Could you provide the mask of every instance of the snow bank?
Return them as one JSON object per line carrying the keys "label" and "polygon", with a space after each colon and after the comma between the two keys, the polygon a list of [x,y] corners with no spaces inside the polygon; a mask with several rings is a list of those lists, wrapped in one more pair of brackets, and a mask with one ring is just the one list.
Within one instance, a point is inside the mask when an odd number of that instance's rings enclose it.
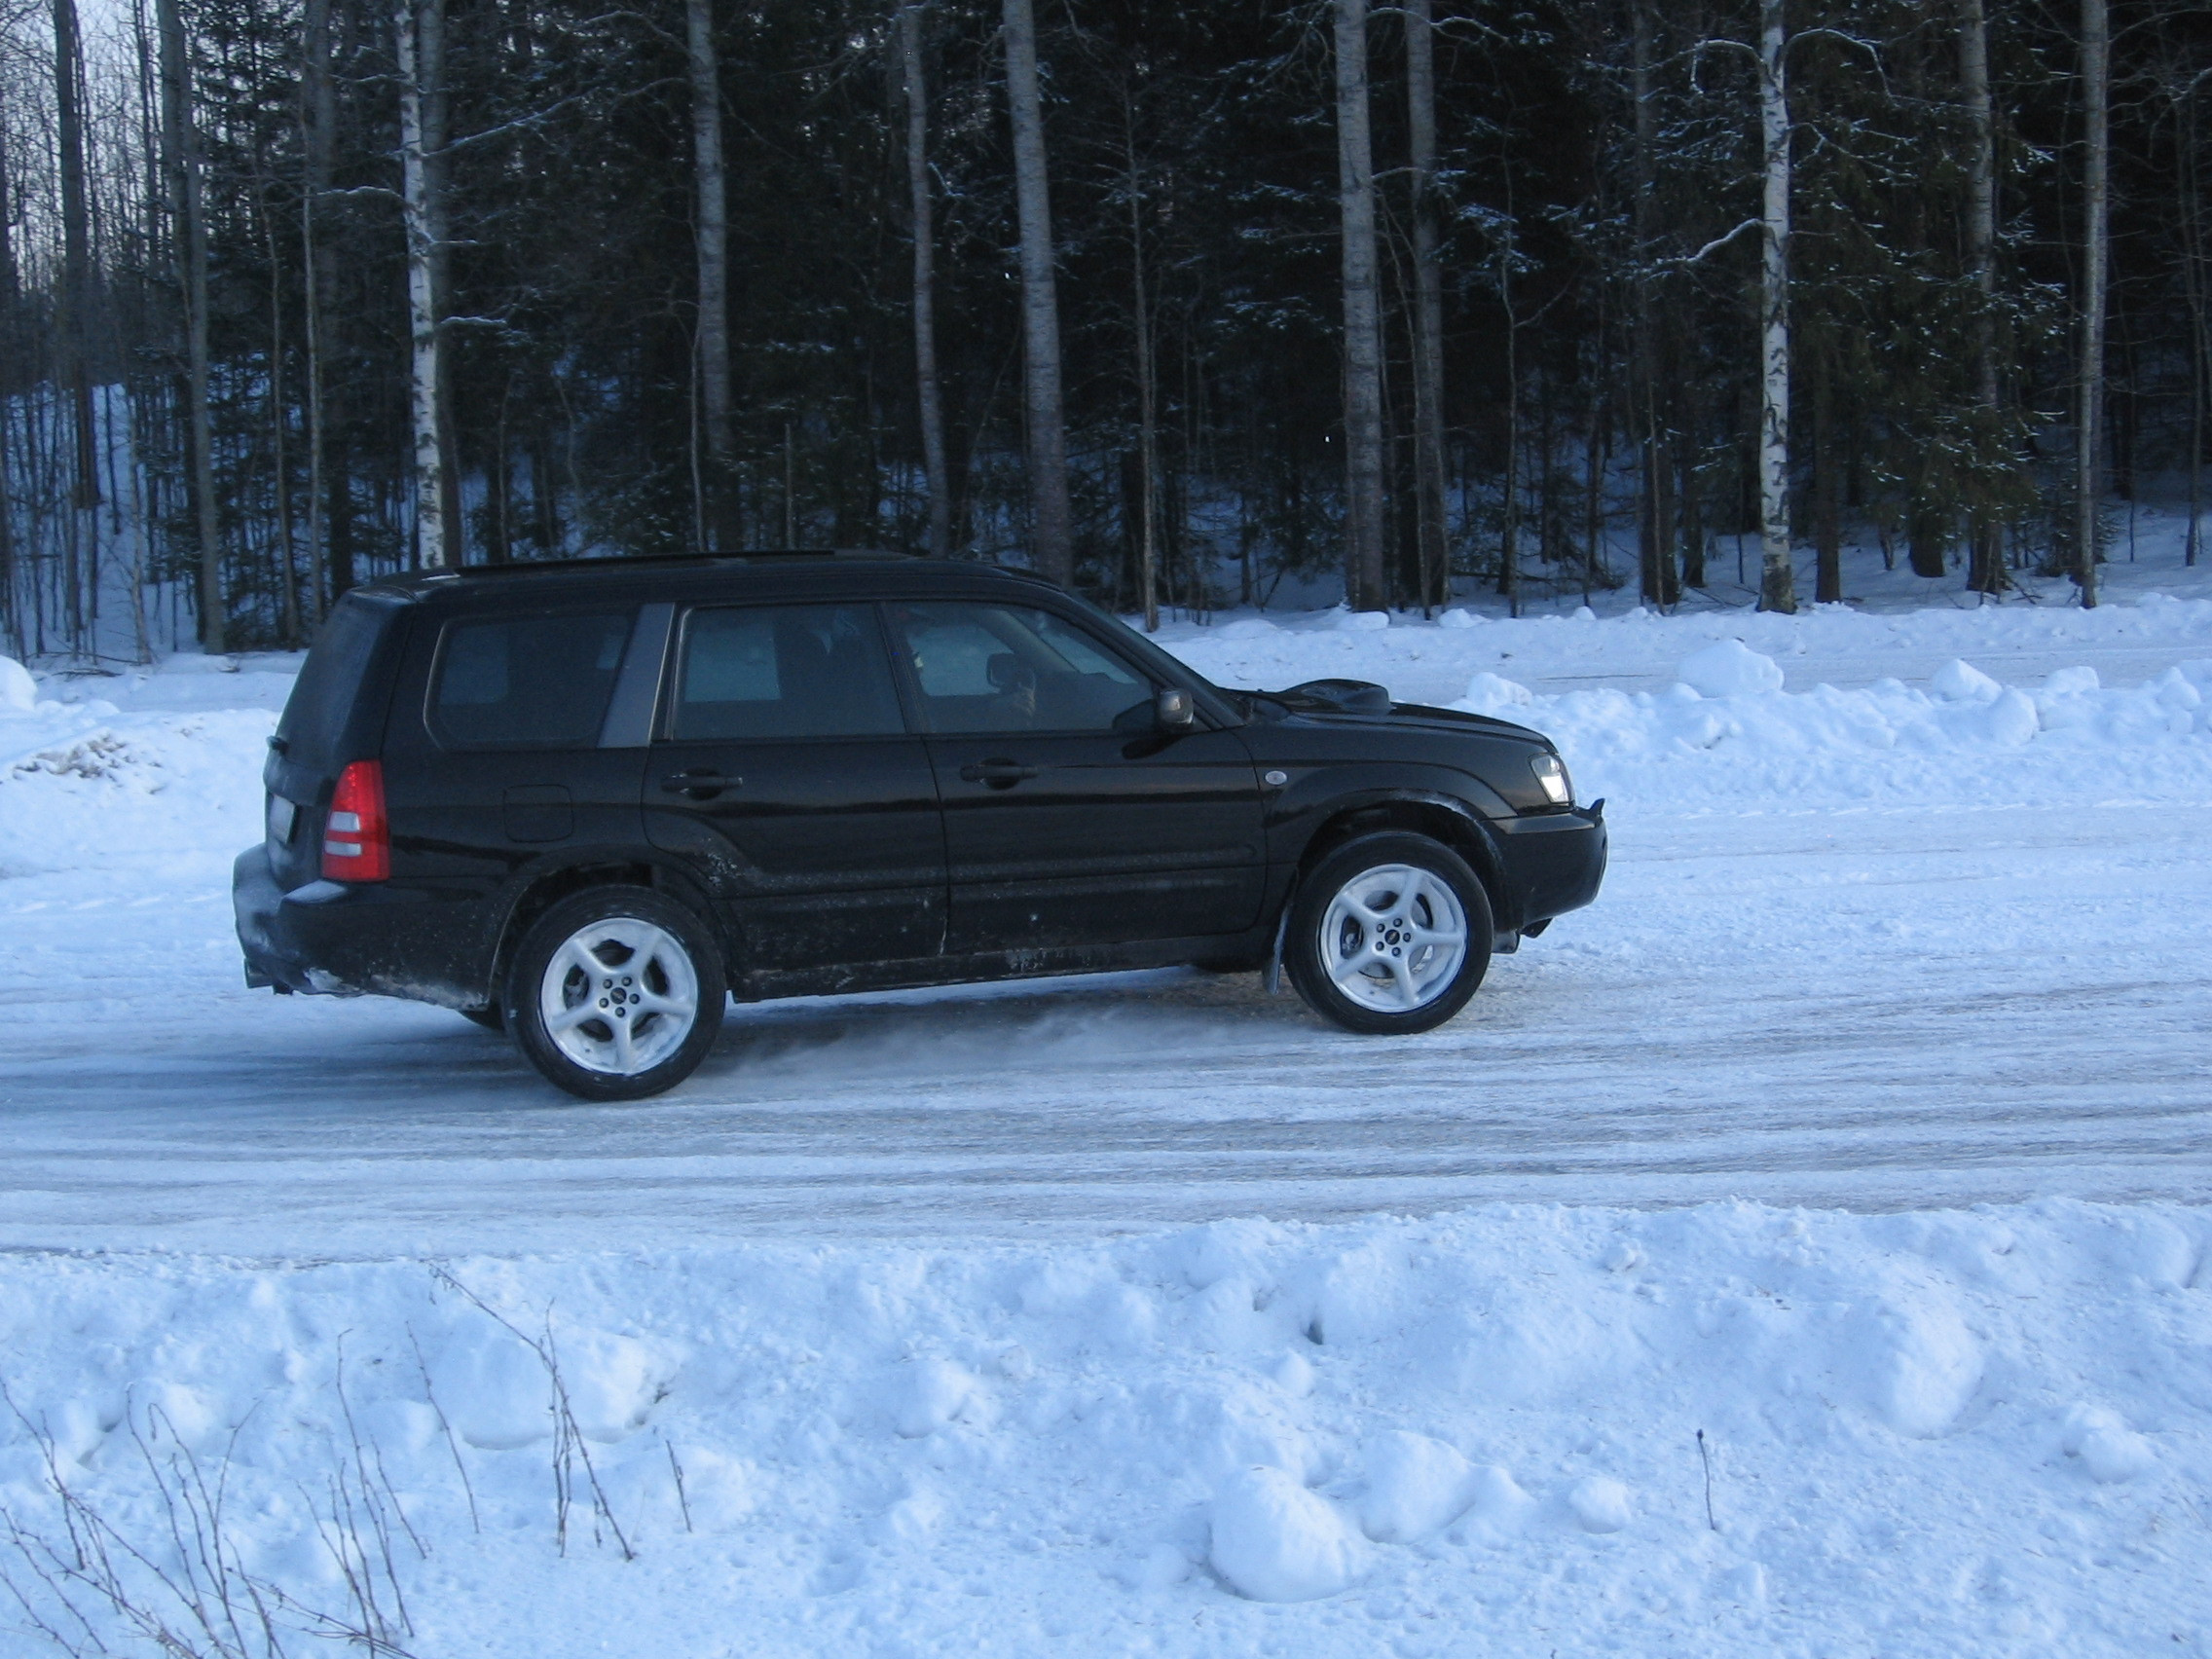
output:
{"label": "snow bank", "polygon": [[2192,1651],[2212,1624],[2212,1536],[2193,1505],[2212,1471],[2212,1212],[2050,1203],[1873,1218],[1729,1205],[1667,1213],[1499,1208],[1440,1219],[1293,1228],[1247,1221],[1095,1245],[973,1249],[791,1247],[545,1259],[265,1265],[163,1256],[17,1256],[0,1263],[0,1344],[12,1411],[0,1424],[0,1503],[32,1535],[59,1538],[55,1482],[170,1567],[157,1484],[221,1475],[240,1572],[342,1613],[340,1497],[380,1512],[420,1656],[571,1652],[584,1630],[630,1653],[1284,1653],[1652,1651],[1675,1632],[1714,1654]]}
{"label": "snow bank", "polygon": [[103,698],[69,705],[48,698],[27,709],[0,709],[0,869],[18,874],[90,867],[140,870],[159,878],[200,885],[219,881],[227,893],[229,860],[260,835],[261,769],[276,717],[261,709],[211,709],[198,713],[129,713]]}
{"label": "snow bank", "polygon": [[[1649,805],[1693,806],[1751,794],[1789,805],[1899,795],[1967,800],[1996,788],[2004,800],[2036,784],[2078,798],[2083,785],[2101,794],[2177,787],[2199,799],[2212,775],[2212,659],[2182,662],[2144,685],[2108,689],[2092,667],[2062,668],[2034,689],[2008,688],[1965,661],[1954,660],[1935,675],[1925,692],[1889,678],[1862,688],[1784,692],[1780,666],[1737,640],[1700,649],[1680,664],[1677,684],[1659,693],[1604,688],[1546,696],[1490,671],[1476,674],[1456,707],[1530,724],[1559,743],[1585,799],[1602,793]],[[2007,754],[2034,744],[2040,752],[2027,766],[2006,766]],[[2054,749],[2072,752],[2055,770],[2038,766]],[[2157,751],[2157,776],[2132,752]],[[2111,751],[2114,764],[2100,773],[2093,756]]]}

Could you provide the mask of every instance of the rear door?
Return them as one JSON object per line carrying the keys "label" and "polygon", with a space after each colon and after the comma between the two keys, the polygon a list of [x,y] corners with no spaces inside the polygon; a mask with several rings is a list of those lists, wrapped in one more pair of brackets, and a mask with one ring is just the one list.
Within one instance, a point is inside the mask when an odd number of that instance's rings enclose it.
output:
{"label": "rear door", "polygon": [[936,956],[942,946],[946,906],[943,832],[934,777],[924,741],[907,728],[873,604],[701,605],[682,619],[677,675],[646,767],[646,831],[655,844],[683,854],[705,876],[744,942],[743,969],[808,969]]}
{"label": "rear door", "polygon": [[895,603],[886,608],[895,644],[911,672],[943,808],[951,898],[947,949],[954,952],[1012,950],[1233,934],[1257,923],[1266,867],[1260,791],[1249,753],[1236,731],[1197,728],[1171,736],[1154,729],[1155,680],[1088,630],[1046,608],[982,601]]}
{"label": "rear door", "polygon": [[638,803],[645,757],[644,717],[627,735],[610,719],[625,683],[641,684],[647,706],[672,608],[602,599],[595,603],[417,618],[383,747],[394,886],[428,898],[413,948],[437,976],[472,985],[488,960],[504,892],[517,873],[547,859],[576,861],[635,849],[641,834]]}

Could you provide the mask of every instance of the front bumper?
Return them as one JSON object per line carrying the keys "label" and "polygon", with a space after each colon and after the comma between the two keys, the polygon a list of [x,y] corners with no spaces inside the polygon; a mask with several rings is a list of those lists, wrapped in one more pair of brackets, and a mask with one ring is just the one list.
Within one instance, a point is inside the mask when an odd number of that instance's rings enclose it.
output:
{"label": "front bumper", "polygon": [[1526,815],[1493,823],[1508,904],[1518,903],[1518,915],[1499,919],[1500,925],[1524,932],[1536,930],[1556,916],[1591,903],[1598,895],[1606,868],[1609,844],[1602,800],[1588,806]]}

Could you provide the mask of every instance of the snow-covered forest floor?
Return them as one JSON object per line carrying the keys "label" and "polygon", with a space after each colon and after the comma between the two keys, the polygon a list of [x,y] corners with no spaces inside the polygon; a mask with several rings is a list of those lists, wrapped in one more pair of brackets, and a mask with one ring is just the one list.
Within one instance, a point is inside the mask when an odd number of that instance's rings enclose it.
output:
{"label": "snow-covered forest floor", "polygon": [[2205,922],[2212,878],[2212,571],[2181,571],[2169,534],[2108,569],[2108,604],[1905,605],[1910,579],[1854,568],[1863,606],[1777,618],[1731,608],[1360,624],[1332,612],[1169,623],[1165,643],[1221,682],[1269,685],[1338,674],[1524,719],[1559,737],[1582,797],[1608,796],[1615,864],[1601,901],[1499,962],[1470,1011],[1431,1037],[1394,1045],[1338,1035],[1255,981],[1176,972],[739,1009],[699,1076],[668,1098],[609,1109],[556,1098],[498,1041],[440,1010],[246,993],[229,928],[228,864],[258,833],[260,751],[295,663],[175,658],[144,676],[39,680],[30,709],[0,709],[0,992],[11,1014],[0,1089],[0,1505],[3,1653],[40,1652],[33,1612],[71,1638],[57,1585],[121,1652],[124,1620],[79,1571],[70,1520],[132,1606],[190,1624],[179,1589],[259,1641],[253,1596],[286,1631],[327,1614],[422,1655],[1694,1653],[1703,1654],[2212,1653],[2212,1233]]}

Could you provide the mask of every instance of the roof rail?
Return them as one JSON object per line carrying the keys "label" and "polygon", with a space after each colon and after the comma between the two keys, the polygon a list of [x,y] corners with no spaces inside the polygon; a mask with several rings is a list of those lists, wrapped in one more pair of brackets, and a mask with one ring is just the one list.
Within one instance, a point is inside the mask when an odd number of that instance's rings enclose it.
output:
{"label": "roof rail", "polygon": [[498,577],[615,570],[647,570],[769,561],[820,559],[904,561],[914,556],[895,552],[859,549],[781,549],[731,553],[702,552],[580,557],[489,565],[469,565],[418,572],[424,577]]}

